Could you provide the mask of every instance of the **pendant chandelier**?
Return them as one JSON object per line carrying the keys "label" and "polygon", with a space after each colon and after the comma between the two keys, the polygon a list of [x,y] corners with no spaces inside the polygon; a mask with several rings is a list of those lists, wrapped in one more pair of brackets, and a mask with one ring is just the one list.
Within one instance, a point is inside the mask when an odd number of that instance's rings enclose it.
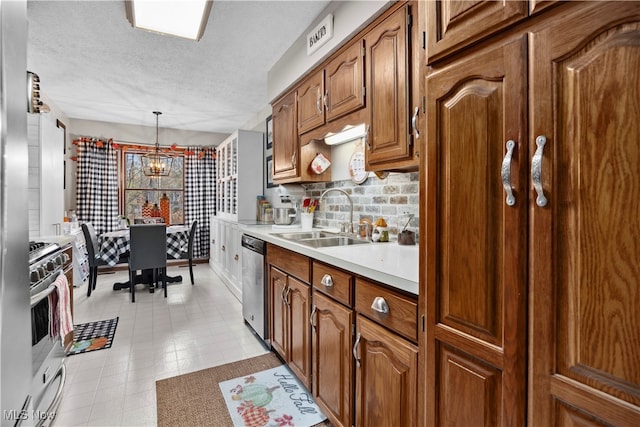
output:
{"label": "pendant chandelier", "polygon": [[173,159],[174,158],[160,151],[159,142],[159,137],[158,116],[163,113],[155,111],[152,113],[156,115],[156,141],[154,150],[143,155],[141,159],[142,161],[142,166],[145,176],[157,177],[164,176],[168,176],[171,170]]}

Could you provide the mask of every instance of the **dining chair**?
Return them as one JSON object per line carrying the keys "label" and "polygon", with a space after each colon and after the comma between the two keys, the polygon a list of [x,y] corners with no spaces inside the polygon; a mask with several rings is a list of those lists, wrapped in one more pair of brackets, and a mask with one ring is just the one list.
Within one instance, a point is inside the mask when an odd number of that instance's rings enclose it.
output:
{"label": "dining chair", "polygon": [[81,226],[85,241],[85,245],[87,249],[87,255],[89,267],[89,271],[87,297],[90,297],[93,290],[95,290],[97,279],[97,275],[98,267],[102,265],[107,265],[106,261],[99,257],[99,247],[97,234],[93,225],[89,222],[84,222]]}
{"label": "dining chair", "polygon": [[190,231],[188,239],[188,245],[181,251],[180,259],[187,259],[189,263],[189,269],[191,284],[194,285],[193,266],[193,250],[195,234],[197,227],[197,220],[194,220],[190,228]]}
{"label": "dining chair", "polygon": [[166,275],[167,257],[167,249],[166,224],[135,224],[130,227],[130,242],[129,269],[131,301],[135,302],[136,270],[153,270],[153,277],[150,290],[153,293],[153,287],[158,283],[158,273],[161,274],[164,291],[164,297],[167,297]]}

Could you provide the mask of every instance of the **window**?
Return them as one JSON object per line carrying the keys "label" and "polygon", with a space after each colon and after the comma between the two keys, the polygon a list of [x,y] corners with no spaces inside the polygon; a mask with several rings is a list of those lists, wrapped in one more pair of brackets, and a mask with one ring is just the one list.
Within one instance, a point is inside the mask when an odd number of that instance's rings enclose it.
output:
{"label": "window", "polygon": [[166,193],[170,200],[171,218],[171,224],[184,224],[184,157],[178,154],[174,159],[170,174],[165,177],[150,177],[144,175],[142,167],[141,157],[144,153],[139,152],[123,151],[124,175],[124,193],[123,202],[125,215],[132,224],[135,217],[142,217],[142,207],[147,200],[151,205],[159,204],[159,200],[163,193]]}

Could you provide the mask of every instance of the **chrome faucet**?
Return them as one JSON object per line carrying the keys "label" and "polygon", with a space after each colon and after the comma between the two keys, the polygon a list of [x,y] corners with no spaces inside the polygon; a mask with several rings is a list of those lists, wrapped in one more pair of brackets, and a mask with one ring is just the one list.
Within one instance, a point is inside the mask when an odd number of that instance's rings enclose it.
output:
{"label": "chrome faucet", "polygon": [[[350,206],[350,218],[349,223],[345,231],[352,234],[354,233],[353,224],[353,203],[351,198],[349,194],[345,190],[338,188],[331,188],[324,191],[321,195],[319,199],[319,204],[323,200],[326,194],[332,191],[337,191],[343,193],[347,198],[349,202]],[[341,231],[344,229],[341,227]]]}

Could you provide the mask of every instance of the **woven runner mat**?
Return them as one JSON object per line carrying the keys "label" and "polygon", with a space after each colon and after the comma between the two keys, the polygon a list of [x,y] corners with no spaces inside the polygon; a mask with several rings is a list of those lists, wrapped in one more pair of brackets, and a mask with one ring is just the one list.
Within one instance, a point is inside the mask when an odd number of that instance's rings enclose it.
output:
{"label": "woven runner mat", "polygon": [[[157,413],[157,426],[162,427],[233,426],[232,422],[218,384],[220,382],[272,368],[283,364],[274,353],[267,354],[191,373],[156,381]],[[326,421],[317,426],[331,426],[330,422]]]}

